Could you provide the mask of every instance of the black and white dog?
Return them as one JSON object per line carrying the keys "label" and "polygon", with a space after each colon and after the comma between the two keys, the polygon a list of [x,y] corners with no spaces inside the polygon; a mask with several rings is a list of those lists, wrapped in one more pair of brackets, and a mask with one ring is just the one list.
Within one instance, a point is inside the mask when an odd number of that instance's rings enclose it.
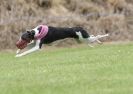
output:
{"label": "black and white dog", "polygon": [[109,36],[107,35],[109,34],[102,35],[98,35],[96,36],[90,35],[81,27],[77,27],[67,28],[55,27],[44,25],[40,25],[35,28],[29,31],[27,31],[24,33],[22,35],[19,40],[18,45],[21,44],[22,41],[24,41],[29,44],[27,45],[29,46],[33,44],[35,44],[34,47],[33,47],[30,49],[24,52],[20,53],[20,51],[23,49],[18,49],[16,53],[16,57],[20,57],[27,54],[31,53],[40,49],[41,49],[43,43],[44,44],[48,44],[57,40],[63,39],[66,38],[73,38],[79,40],[83,41],[81,40],[83,40],[87,42],[89,46],[93,47],[89,44],[91,43],[97,41],[95,42],[101,43],[98,39],[105,37]]}

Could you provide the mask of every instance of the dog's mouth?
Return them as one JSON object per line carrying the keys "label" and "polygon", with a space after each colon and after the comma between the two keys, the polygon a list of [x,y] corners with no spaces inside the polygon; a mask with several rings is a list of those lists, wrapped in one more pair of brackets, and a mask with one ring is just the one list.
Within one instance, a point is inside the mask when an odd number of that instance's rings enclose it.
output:
{"label": "dog's mouth", "polygon": [[16,45],[18,47],[16,48],[23,49],[27,46],[28,42],[24,40],[20,39],[21,40],[17,41]]}

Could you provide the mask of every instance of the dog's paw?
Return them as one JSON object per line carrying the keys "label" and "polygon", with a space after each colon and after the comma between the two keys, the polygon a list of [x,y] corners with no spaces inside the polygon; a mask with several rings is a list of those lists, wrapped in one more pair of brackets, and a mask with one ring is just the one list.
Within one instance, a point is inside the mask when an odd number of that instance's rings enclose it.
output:
{"label": "dog's paw", "polygon": [[16,57],[21,57],[23,55],[20,54],[18,54],[14,57],[18,58]]}
{"label": "dog's paw", "polygon": [[99,44],[103,44],[104,43],[99,40],[97,40],[98,45]]}
{"label": "dog's paw", "polygon": [[94,48],[94,46],[90,44],[88,44],[89,47]]}
{"label": "dog's paw", "polygon": [[16,52],[16,54],[19,54],[21,50],[19,48]]}

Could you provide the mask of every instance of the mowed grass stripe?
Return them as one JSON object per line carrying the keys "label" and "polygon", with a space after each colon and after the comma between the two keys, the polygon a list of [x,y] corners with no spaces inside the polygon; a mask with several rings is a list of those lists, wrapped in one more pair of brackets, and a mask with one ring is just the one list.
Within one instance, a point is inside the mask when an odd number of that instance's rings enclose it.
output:
{"label": "mowed grass stripe", "polygon": [[58,48],[51,50],[43,50],[21,58],[14,58],[14,53],[7,53],[1,52],[0,55],[0,89],[0,93],[3,94],[132,94],[133,90],[132,88],[133,86],[133,75],[132,77],[133,69],[133,48],[133,44],[122,44],[120,45],[107,45],[97,46],[94,48],[90,48],[86,46],[77,47],[71,48]]}

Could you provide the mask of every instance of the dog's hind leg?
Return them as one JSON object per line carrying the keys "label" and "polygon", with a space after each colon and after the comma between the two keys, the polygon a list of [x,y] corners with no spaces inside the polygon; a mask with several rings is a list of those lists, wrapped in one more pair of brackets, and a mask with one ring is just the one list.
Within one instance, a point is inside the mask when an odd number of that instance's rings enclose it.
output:
{"label": "dog's hind leg", "polygon": [[88,44],[88,38],[83,38],[83,37],[80,31],[75,33],[77,34],[75,35],[78,35],[79,39],[77,41],[81,43],[82,42],[87,42],[88,46],[93,47],[89,42]]}
{"label": "dog's hind leg", "polygon": [[106,35],[101,35],[93,36],[95,35],[90,35],[90,37],[84,39],[86,40],[86,41],[90,47],[94,47],[90,44],[96,42],[100,44],[102,44],[102,42],[98,39],[103,38],[109,36],[109,34],[104,34]]}
{"label": "dog's hind leg", "polygon": [[106,35],[96,35],[98,36],[91,35],[88,39],[88,41],[92,43],[96,41],[97,42],[100,44],[102,43],[99,39],[109,36],[109,34],[104,34]]}

